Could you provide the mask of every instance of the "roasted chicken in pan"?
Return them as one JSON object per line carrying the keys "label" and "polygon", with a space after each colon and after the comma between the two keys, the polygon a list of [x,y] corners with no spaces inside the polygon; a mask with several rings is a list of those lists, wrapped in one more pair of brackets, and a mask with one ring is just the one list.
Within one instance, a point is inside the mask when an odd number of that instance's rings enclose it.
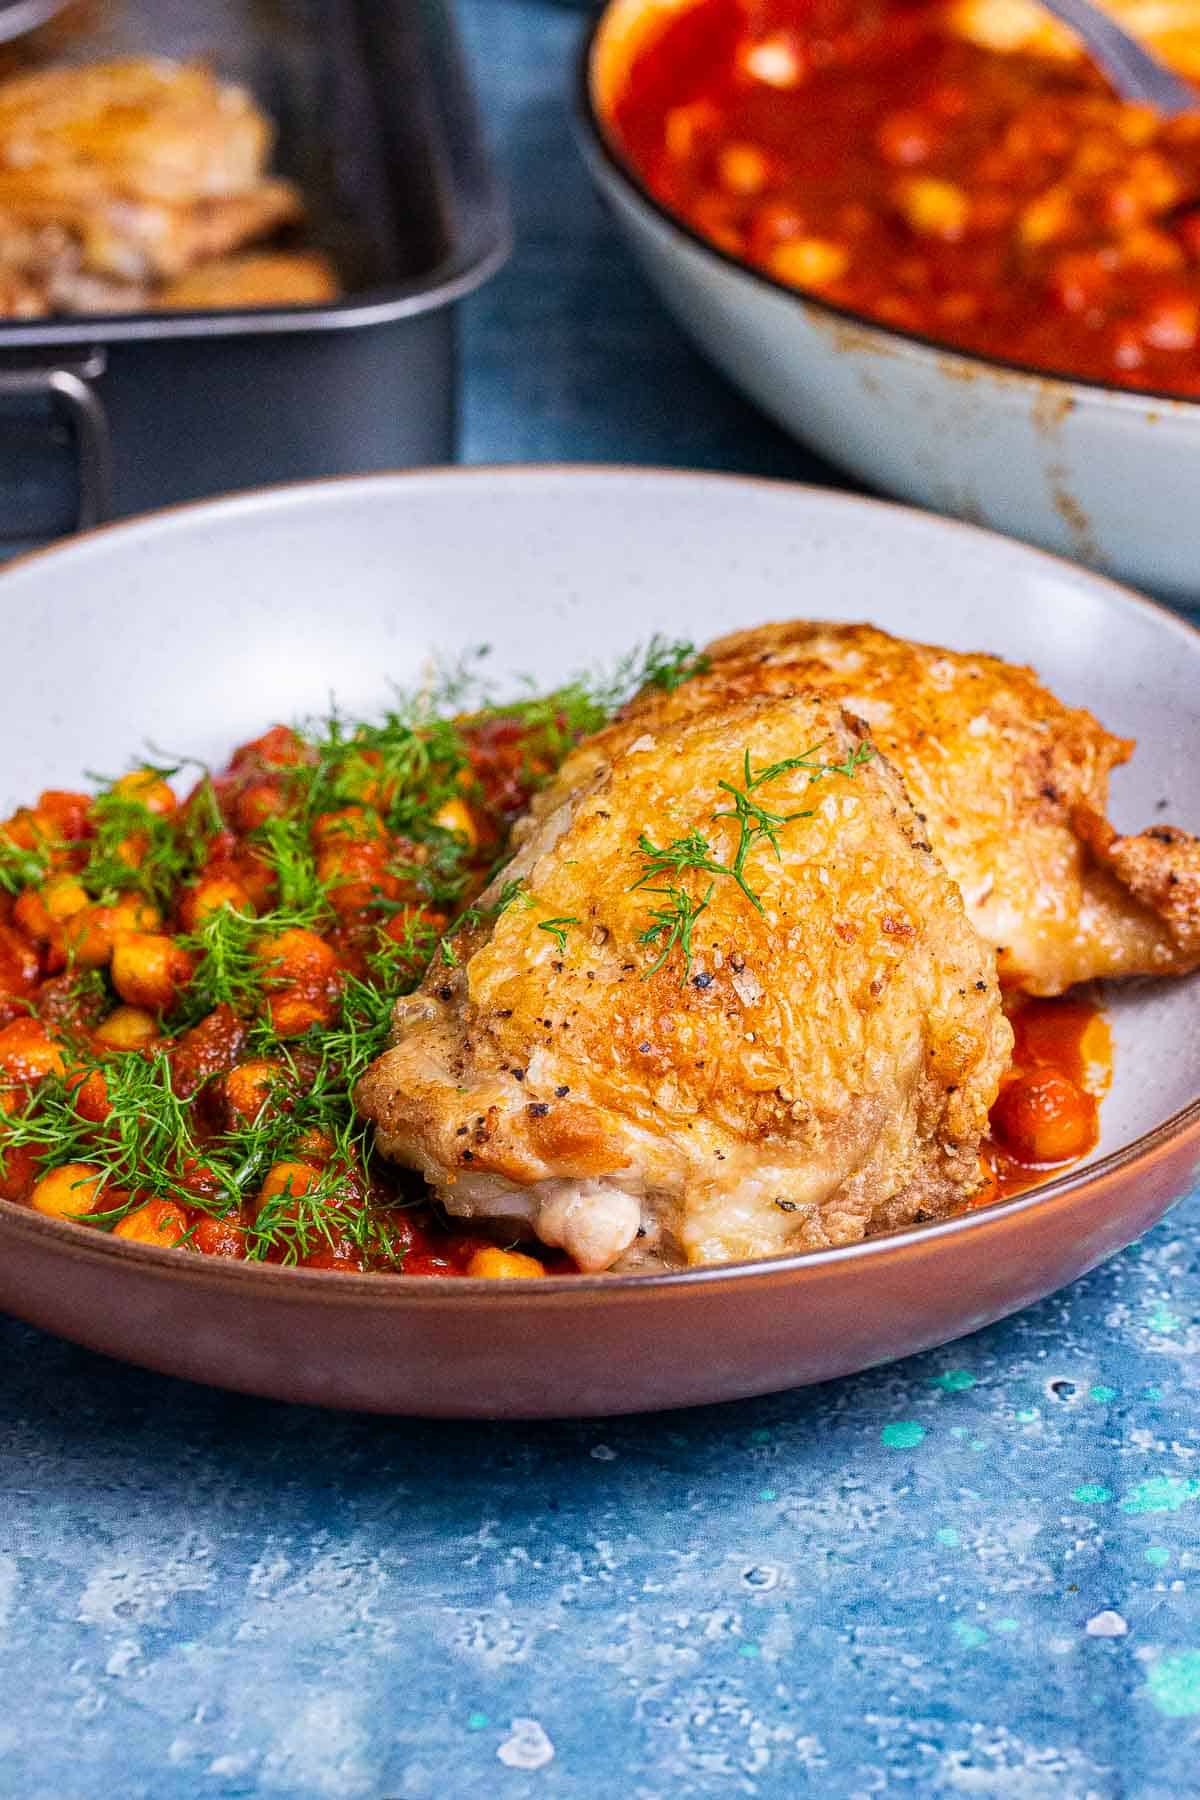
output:
{"label": "roasted chicken in pan", "polygon": [[1129,758],[1133,744],[1106,731],[1088,711],[1058,702],[1030,670],[985,654],[963,654],[898,639],[872,626],[797,622],[739,632],[708,647],[706,669],[670,693],[649,688],[627,708],[623,728],[629,737],[679,721],[698,709],[732,705],[752,696],[820,691],[867,724],[873,742],[898,770],[934,850],[961,891],[971,923],[996,951],[1002,985],[1050,996],[1096,977],[1183,973],[1200,964],[1200,840],[1163,824],[1131,838],[1118,836],[1105,820],[1109,771]]}
{"label": "roasted chicken in pan", "polygon": [[[185,304],[163,287],[243,246],[260,242],[304,215],[296,187],[266,172],[274,134],[270,121],[244,89],[218,80],[206,67],[146,57],[90,64],[50,67],[0,83],[0,309],[26,317],[52,312],[106,312]],[[324,263],[315,294],[313,270],[281,252],[257,261],[247,278],[209,275],[191,305],[283,304],[328,297],[337,290],[331,268]]]}
{"label": "roasted chicken in pan", "polygon": [[582,1269],[633,1268],[648,1254],[700,1264],[854,1242],[870,1232],[948,1213],[980,1187],[979,1145],[1013,1041],[1000,1002],[993,954],[973,928],[895,771],[835,700],[812,693],[732,693],[710,683],[711,702],[645,709],[639,724],[619,723],[579,746],[536,801],[513,860],[447,943],[417,993],[397,1003],[394,1044],[363,1077],[355,1096],[384,1153],[422,1171],[452,1215],[495,1220],[564,1248]]}

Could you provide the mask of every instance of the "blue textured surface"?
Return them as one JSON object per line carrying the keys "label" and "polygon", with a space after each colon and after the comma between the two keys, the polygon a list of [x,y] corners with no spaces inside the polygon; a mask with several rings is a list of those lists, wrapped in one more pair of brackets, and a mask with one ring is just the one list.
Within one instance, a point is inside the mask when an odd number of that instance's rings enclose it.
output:
{"label": "blue textured surface", "polygon": [[[1200,1792],[1200,1615],[1198,1607],[1200,1280],[1193,1199],[1136,1248],[1059,1297],[949,1349],[821,1390],[686,1415],[585,1425],[472,1427],[345,1418],[240,1399],[125,1369],[11,1323],[0,1326],[0,1792],[29,1800],[266,1796],[647,1800],[679,1796],[985,1795],[1015,1800],[1172,1800]],[[579,19],[556,7],[472,0],[466,19],[517,190],[521,249],[514,266],[468,309],[466,451],[475,460],[567,456],[681,462],[811,476],[810,460],[753,417],[678,341],[614,243],[575,164],[562,106],[563,70]]]}

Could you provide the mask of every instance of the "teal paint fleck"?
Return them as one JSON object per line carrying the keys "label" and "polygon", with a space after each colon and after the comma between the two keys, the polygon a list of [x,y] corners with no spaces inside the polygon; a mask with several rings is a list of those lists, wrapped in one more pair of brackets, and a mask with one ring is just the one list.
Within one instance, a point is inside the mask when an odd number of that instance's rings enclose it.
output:
{"label": "teal paint fleck", "polygon": [[975,1439],[971,1441],[970,1448],[977,1452],[985,1450],[987,1447],[986,1441],[979,1439]]}
{"label": "teal paint fleck", "polygon": [[1177,1718],[1189,1717],[1200,1713],[1200,1651],[1190,1650],[1164,1657],[1149,1668],[1147,1683],[1151,1699],[1163,1716]]}
{"label": "teal paint fleck", "polygon": [[1160,1334],[1169,1334],[1179,1329],[1182,1323],[1181,1318],[1169,1310],[1165,1303],[1159,1302],[1150,1316],[1147,1323],[1150,1330]]}
{"label": "teal paint fleck", "polygon": [[1079,1502],[1087,1504],[1103,1504],[1112,1499],[1112,1491],[1107,1487],[1098,1483],[1084,1483],[1072,1490],[1072,1498]]}
{"label": "teal paint fleck", "polygon": [[478,1711],[468,1714],[466,1724],[468,1731],[477,1731],[485,1729],[490,1722],[488,1714]]}
{"label": "teal paint fleck", "polygon": [[1017,1421],[1021,1423],[1031,1423],[1036,1422],[1039,1416],[1037,1409],[1025,1409],[1017,1412],[1016,1417]]}
{"label": "teal paint fleck", "polygon": [[1150,1545],[1144,1551],[1145,1560],[1158,1569],[1164,1567],[1170,1562],[1170,1552],[1167,1548],[1157,1545]]}
{"label": "teal paint fleck", "polygon": [[1093,1385],[1090,1390],[1090,1395],[1093,1400],[1104,1403],[1109,1402],[1117,1397],[1118,1390],[1107,1385]]}
{"label": "teal paint fleck", "polygon": [[892,1422],[884,1426],[880,1433],[881,1442],[888,1448],[901,1449],[913,1448],[921,1443],[927,1434],[925,1428],[916,1421],[903,1420]]}
{"label": "teal paint fleck", "polygon": [[1163,1394],[1162,1386],[1154,1385],[1148,1385],[1144,1390],[1144,1397],[1149,1400],[1156,1402],[1161,1401]]}
{"label": "teal paint fleck", "polygon": [[943,1527],[938,1529],[935,1535],[937,1542],[947,1547],[957,1547],[960,1543],[960,1535],[954,1527]]}
{"label": "teal paint fleck", "polygon": [[1021,1628],[1018,1619],[1005,1617],[995,1621],[993,1628],[996,1632],[1008,1634],[1016,1632]]}
{"label": "teal paint fleck", "polygon": [[955,1369],[944,1372],[930,1380],[929,1385],[939,1388],[948,1393],[953,1393],[967,1391],[975,1385],[975,1377],[965,1369]]}
{"label": "teal paint fleck", "polygon": [[769,1429],[765,1428],[757,1428],[751,1432],[750,1437],[752,1442],[758,1444],[766,1443],[770,1441],[772,1435]]}
{"label": "teal paint fleck", "polygon": [[1186,1503],[1200,1495],[1200,1478],[1188,1477],[1155,1476],[1139,1483],[1121,1500],[1121,1511],[1135,1515],[1179,1511]]}
{"label": "teal paint fleck", "polygon": [[961,1621],[955,1621],[953,1628],[956,1637],[960,1645],[965,1649],[972,1649],[978,1647],[988,1641],[988,1633],[980,1627]]}
{"label": "teal paint fleck", "polygon": [[776,1500],[778,1496],[776,1490],[770,1487],[765,1487],[760,1492],[760,1499],[767,1502]]}
{"label": "teal paint fleck", "polygon": [[748,1642],[739,1646],[739,1655],[748,1659],[754,1659],[759,1657],[760,1653],[760,1647],[754,1643]]}
{"label": "teal paint fleck", "polygon": [[951,1435],[958,1439],[965,1438],[968,1434],[968,1429],[963,1426],[956,1426],[951,1428]]}

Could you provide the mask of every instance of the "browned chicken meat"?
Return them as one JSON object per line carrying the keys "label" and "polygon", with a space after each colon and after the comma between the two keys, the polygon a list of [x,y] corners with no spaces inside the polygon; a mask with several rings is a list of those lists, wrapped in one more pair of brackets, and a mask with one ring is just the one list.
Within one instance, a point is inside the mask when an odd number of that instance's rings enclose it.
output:
{"label": "browned chicken meat", "polygon": [[[244,89],[219,81],[206,67],[150,58],[131,58],[91,64],[55,66],[0,82],[0,301],[10,292],[9,308],[25,312],[133,310],[156,304],[161,288],[197,265],[259,240],[302,217],[301,198],[293,185],[265,172],[274,134],[270,122]],[[252,304],[286,304],[293,298],[294,270],[281,260],[278,292],[270,285],[270,267],[257,269]],[[326,266],[324,286],[335,286]]]}
{"label": "browned chicken meat", "polygon": [[637,1267],[649,1256],[700,1264],[855,1242],[868,1233],[947,1213],[979,1189],[979,1144],[1012,1046],[990,950],[978,937],[894,771],[835,702],[813,695],[714,695],[712,706],[608,729],[574,750],[527,820],[516,856],[395,1016],[394,1045],[368,1070],[355,1095],[385,1154],[421,1171],[452,1214],[495,1221],[565,1249],[584,1270]]}
{"label": "browned chicken meat", "polygon": [[792,622],[736,633],[709,646],[708,668],[669,694],[650,688],[627,707],[623,728],[628,736],[677,722],[698,709],[738,702],[751,696],[820,690],[868,725],[873,741],[898,770],[934,850],[962,892],[968,915],[983,938],[996,948],[1002,984],[1037,995],[1056,995],[1073,984],[1101,977],[1184,973],[1200,964],[1200,840],[1165,825],[1133,837],[1118,837],[1105,820],[1109,771],[1129,758],[1134,744],[1108,733],[1089,712],[1058,702],[1030,670],[985,654],[963,654],[898,639],[872,626]]}
{"label": "browned chicken meat", "polygon": [[245,192],[255,187],[271,145],[271,125],[243,88],[218,82],[206,67],[163,59],[131,58],[89,64],[52,66],[0,83],[0,166],[24,174],[30,192],[47,198],[85,200],[114,191],[129,199],[175,204]]}

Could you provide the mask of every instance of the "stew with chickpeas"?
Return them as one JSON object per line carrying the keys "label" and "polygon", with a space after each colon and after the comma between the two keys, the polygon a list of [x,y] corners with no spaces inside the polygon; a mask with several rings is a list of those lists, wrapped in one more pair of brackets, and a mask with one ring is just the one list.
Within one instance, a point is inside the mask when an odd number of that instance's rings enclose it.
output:
{"label": "stew with chickpeas", "polygon": [[[0,824],[0,1198],[117,1238],[210,1256],[342,1271],[524,1279],[575,1268],[562,1254],[501,1245],[438,1216],[416,1178],[376,1160],[349,1098],[356,1078],[386,1045],[393,1001],[416,986],[431,958],[453,959],[447,927],[478,899],[505,854],[511,825],[576,740],[606,722],[624,695],[647,680],[676,681],[693,647],[655,644],[609,688],[573,684],[547,697],[455,716],[434,700],[402,706],[372,725],[334,717],[304,731],[277,725],[236,751],[222,773],[202,771],[181,799],[182,767],[141,767],[94,793],[48,791]],[[1105,1031],[1093,1006],[1071,1002],[1027,1002],[1016,1014],[1018,1054],[996,1109],[989,1195],[1021,1189],[1092,1148]]]}
{"label": "stew with chickpeas", "polygon": [[610,119],[617,144],[656,198],[724,250],[784,282],[884,324],[1036,369],[1186,397],[1200,396],[1200,95],[1196,113],[1166,121],[1144,106],[1121,102],[1090,63],[990,50],[959,36],[946,4],[915,0],[700,0],[674,17],[634,58]]}

